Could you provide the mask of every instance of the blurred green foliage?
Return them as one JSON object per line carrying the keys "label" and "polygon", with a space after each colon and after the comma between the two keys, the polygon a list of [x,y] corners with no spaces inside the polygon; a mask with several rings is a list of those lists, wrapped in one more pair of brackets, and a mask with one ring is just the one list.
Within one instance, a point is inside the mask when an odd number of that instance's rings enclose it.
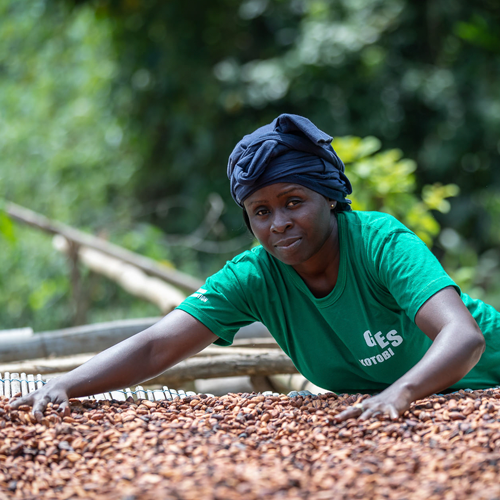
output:
{"label": "blurred green foliage", "polygon": [[[499,245],[498,216],[490,201],[500,196],[500,37],[497,30],[500,20],[500,3],[486,0],[476,2],[387,0],[244,0],[237,2],[222,0],[198,4],[194,11],[177,3],[152,0],[146,4],[115,0],[103,0],[93,5],[101,16],[115,20],[113,35],[120,58],[120,84],[132,81],[133,102],[127,112],[143,127],[142,134],[151,144],[136,178],[136,193],[140,200],[158,200],[175,193],[202,200],[212,188],[229,201],[225,221],[230,231],[238,227],[239,213],[230,203],[223,169],[230,149],[245,134],[285,111],[305,115],[323,129],[338,136],[379,137],[386,149],[400,149],[419,166],[414,172],[417,187],[441,226],[460,235],[462,252],[480,255]],[[165,219],[152,213],[149,220],[169,233],[193,226],[192,218]],[[500,287],[491,282],[482,289],[498,308]],[[453,250],[438,238],[434,248],[440,259]],[[454,259],[445,259],[452,275],[461,265]],[[460,192],[443,192],[451,182]],[[494,269],[500,272],[500,257]],[[414,211],[415,224],[421,215]],[[461,282],[466,289],[471,283]]]}
{"label": "blurred green foliage", "polygon": [[42,212],[47,216],[94,229],[124,217],[129,217],[131,187],[129,181],[137,167],[137,156],[124,135],[122,125],[108,105],[113,78],[117,70],[110,38],[109,23],[97,23],[92,11],[82,9],[77,16],[69,16],[67,8],[39,1],[30,3],[29,8],[16,2],[3,2],[0,11],[0,129],[1,187],[3,196],[13,200],[29,202],[31,208]]}
{"label": "blurred green foliage", "polygon": [[[120,227],[128,229],[133,205],[131,177],[137,168],[138,156],[131,144],[124,125],[108,105],[117,68],[108,21],[97,21],[92,10],[84,9],[72,14],[66,5],[37,1],[26,4],[10,1],[0,3],[0,195],[56,219],[93,232],[119,232]],[[69,266],[65,258],[52,249],[50,236],[18,225],[14,226],[4,213],[0,213],[0,328],[31,326],[37,331],[71,325],[73,311],[69,279]],[[133,299],[113,285],[98,279],[90,285],[93,305],[89,320],[159,314],[155,307]],[[134,237],[123,230],[129,241]],[[141,250],[150,250],[138,244]]]}
{"label": "blurred green foliage", "polygon": [[[388,0],[215,0],[194,5],[180,2],[115,0],[34,0],[28,4],[7,0],[0,4],[0,200],[8,199],[200,276],[216,271],[236,250],[218,255],[170,245],[164,234],[188,235],[196,231],[206,214],[209,194],[217,191],[227,203],[225,213],[206,237],[222,243],[236,241],[244,232],[240,210],[231,202],[224,170],[229,152],[240,137],[284,112],[306,115],[324,130],[340,137],[334,143],[355,187],[354,207],[389,211],[411,227],[432,247],[459,285],[500,308],[500,85],[499,3],[485,0],[475,2]],[[12,223],[0,213],[0,329],[29,325],[38,330],[70,325],[73,313],[67,261],[52,250],[50,237]],[[158,314],[154,307],[135,300],[109,282],[82,271],[90,307],[88,321]]]}
{"label": "blurred green foliage", "polygon": [[352,136],[335,138],[332,144],[337,153],[343,160],[353,187],[352,206],[353,210],[372,210],[385,212],[391,214],[415,232],[427,245],[431,246],[440,229],[440,227],[431,210],[446,212],[450,210],[450,205],[446,198],[458,195],[459,189],[454,183],[444,186],[439,184],[431,185],[425,185],[422,190],[422,198],[416,195],[417,186],[415,174],[416,164],[413,160],[404,159],[401,150],[379,151],[381,144],[377,138],[373,137],[360,138]]}

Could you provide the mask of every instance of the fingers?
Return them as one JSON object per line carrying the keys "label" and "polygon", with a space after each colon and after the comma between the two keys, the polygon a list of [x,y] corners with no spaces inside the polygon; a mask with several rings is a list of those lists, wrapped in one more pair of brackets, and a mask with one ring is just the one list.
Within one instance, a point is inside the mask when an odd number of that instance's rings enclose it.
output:
{"label": "fingers", "polygon": [[400,416],[398,411],[392,406],[391,406],[389,410],[389,415],[392,420],[398,420]]}
{"label": "fingers", "polygon": [[339,414],[334,417],[334,421],[341,422],[348,419],[353,418],[359,417],[363,412],[363,409],[360,407],[355,407],[353,406],[348,408]]}
{"label": "fingers", "polygon": [[379,403],[367,408],[360,417],[360,420],[364,420],[381,415],[390,417],[392,419],[399,419],[399,414],[393,405],[387,404],[381,404]]}
{"label": "fingers", "polygon": [[71,411],[70,407],[69,402],[67,399],[59,404],[59,409],[57,410],[63,414],[63,416],[70,416]]}
{"label": "fingers", "polygon": [[368,400],[362,404],[350,407],[334,417],[335,422],[341,422],[351,418],[358,418],[363,421],[381,414],[387,416],[393,420],[399,420],[399,413],[393,405],[377,403],[370,407]]}
{"label": "fingers", "polygon": [[32,412],[36,419],[39,423],[42,421],[47,405],[50,401],[50,398],[47,396],[42,396],[44,397],[40,397],[33,405],[33,408]]}
{"label": "fingers", "polygon": [[32,406],[33,402],[33,398],[32,394],[30,394],[23,397],[17,398],[19,397],[14,397],[10,399],[8,404],[12,409],[16,409],[20,406],[23,405],[27,405]]}
{"label": "fingers", "polygon": [[27,405],[32,406],[32,413],[35,417],[38,423],[41,423],[48,404],[49,403],[59,404],[58,411],[64,416],[69,416],[71,412],[69,400],[66,393],[62,391],[48,391],[45,387],[23,397],[17,397],[17,395],[9,400],[9,406],[13,409],[17,409],[22,405]]}
{"label": "fingers", "polygon": [[380,414],[384,414],[385,412],[375,407],[371,407],[373,408],[369,408],[365,411],[363,413],[360,417],[360,420],[366,420],[370,418],[374,417]]}

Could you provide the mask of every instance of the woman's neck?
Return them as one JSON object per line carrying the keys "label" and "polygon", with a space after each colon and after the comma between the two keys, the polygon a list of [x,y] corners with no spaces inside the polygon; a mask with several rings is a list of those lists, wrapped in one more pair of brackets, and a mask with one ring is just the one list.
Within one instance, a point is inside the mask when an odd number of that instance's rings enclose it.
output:
{"label": "woman's neck", "polygon": [[331,233],[328,238],[318,252],[310,259],[306,262],[299,265],[293,266],[296,271],[316,298],[321,298],[326,296],[331,293],[336,284],[339,271],[340,255],[340,251],[337,221],[335,217]]}

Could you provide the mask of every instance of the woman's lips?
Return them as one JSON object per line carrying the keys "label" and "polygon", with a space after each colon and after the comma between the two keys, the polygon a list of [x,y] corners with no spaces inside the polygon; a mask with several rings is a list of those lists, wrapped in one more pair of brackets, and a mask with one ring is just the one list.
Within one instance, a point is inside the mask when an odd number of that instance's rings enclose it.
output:
{"label": "woman's lips", "polygon": [[300,237],[290,237],[292,238],[288,238],[280,240],[274,244],[274,246],[280,249],[285,250],[291,249],[299,243],[301,239]]}

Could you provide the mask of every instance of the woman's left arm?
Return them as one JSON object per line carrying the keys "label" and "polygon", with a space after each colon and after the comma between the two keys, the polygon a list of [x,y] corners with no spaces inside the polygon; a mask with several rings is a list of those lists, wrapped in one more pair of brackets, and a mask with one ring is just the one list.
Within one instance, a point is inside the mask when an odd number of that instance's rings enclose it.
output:
{"label": "woman's left arm", "polygon": [[427,300],[417,313],[415,319],[416,324],[433,342],[431,346],[421,360],[403,376],[378,395],[363,401],[362,407],[351,407],[337,416],[335,420],[340,421],[353,417],[369,418],[375,414],[381,413],[389,415],[392,419],[396,419],[410,407],[411,402],[447,388],[460,380],[476,365],[485,349],[485,339],[476,322],[453,287],[446,287]]}

